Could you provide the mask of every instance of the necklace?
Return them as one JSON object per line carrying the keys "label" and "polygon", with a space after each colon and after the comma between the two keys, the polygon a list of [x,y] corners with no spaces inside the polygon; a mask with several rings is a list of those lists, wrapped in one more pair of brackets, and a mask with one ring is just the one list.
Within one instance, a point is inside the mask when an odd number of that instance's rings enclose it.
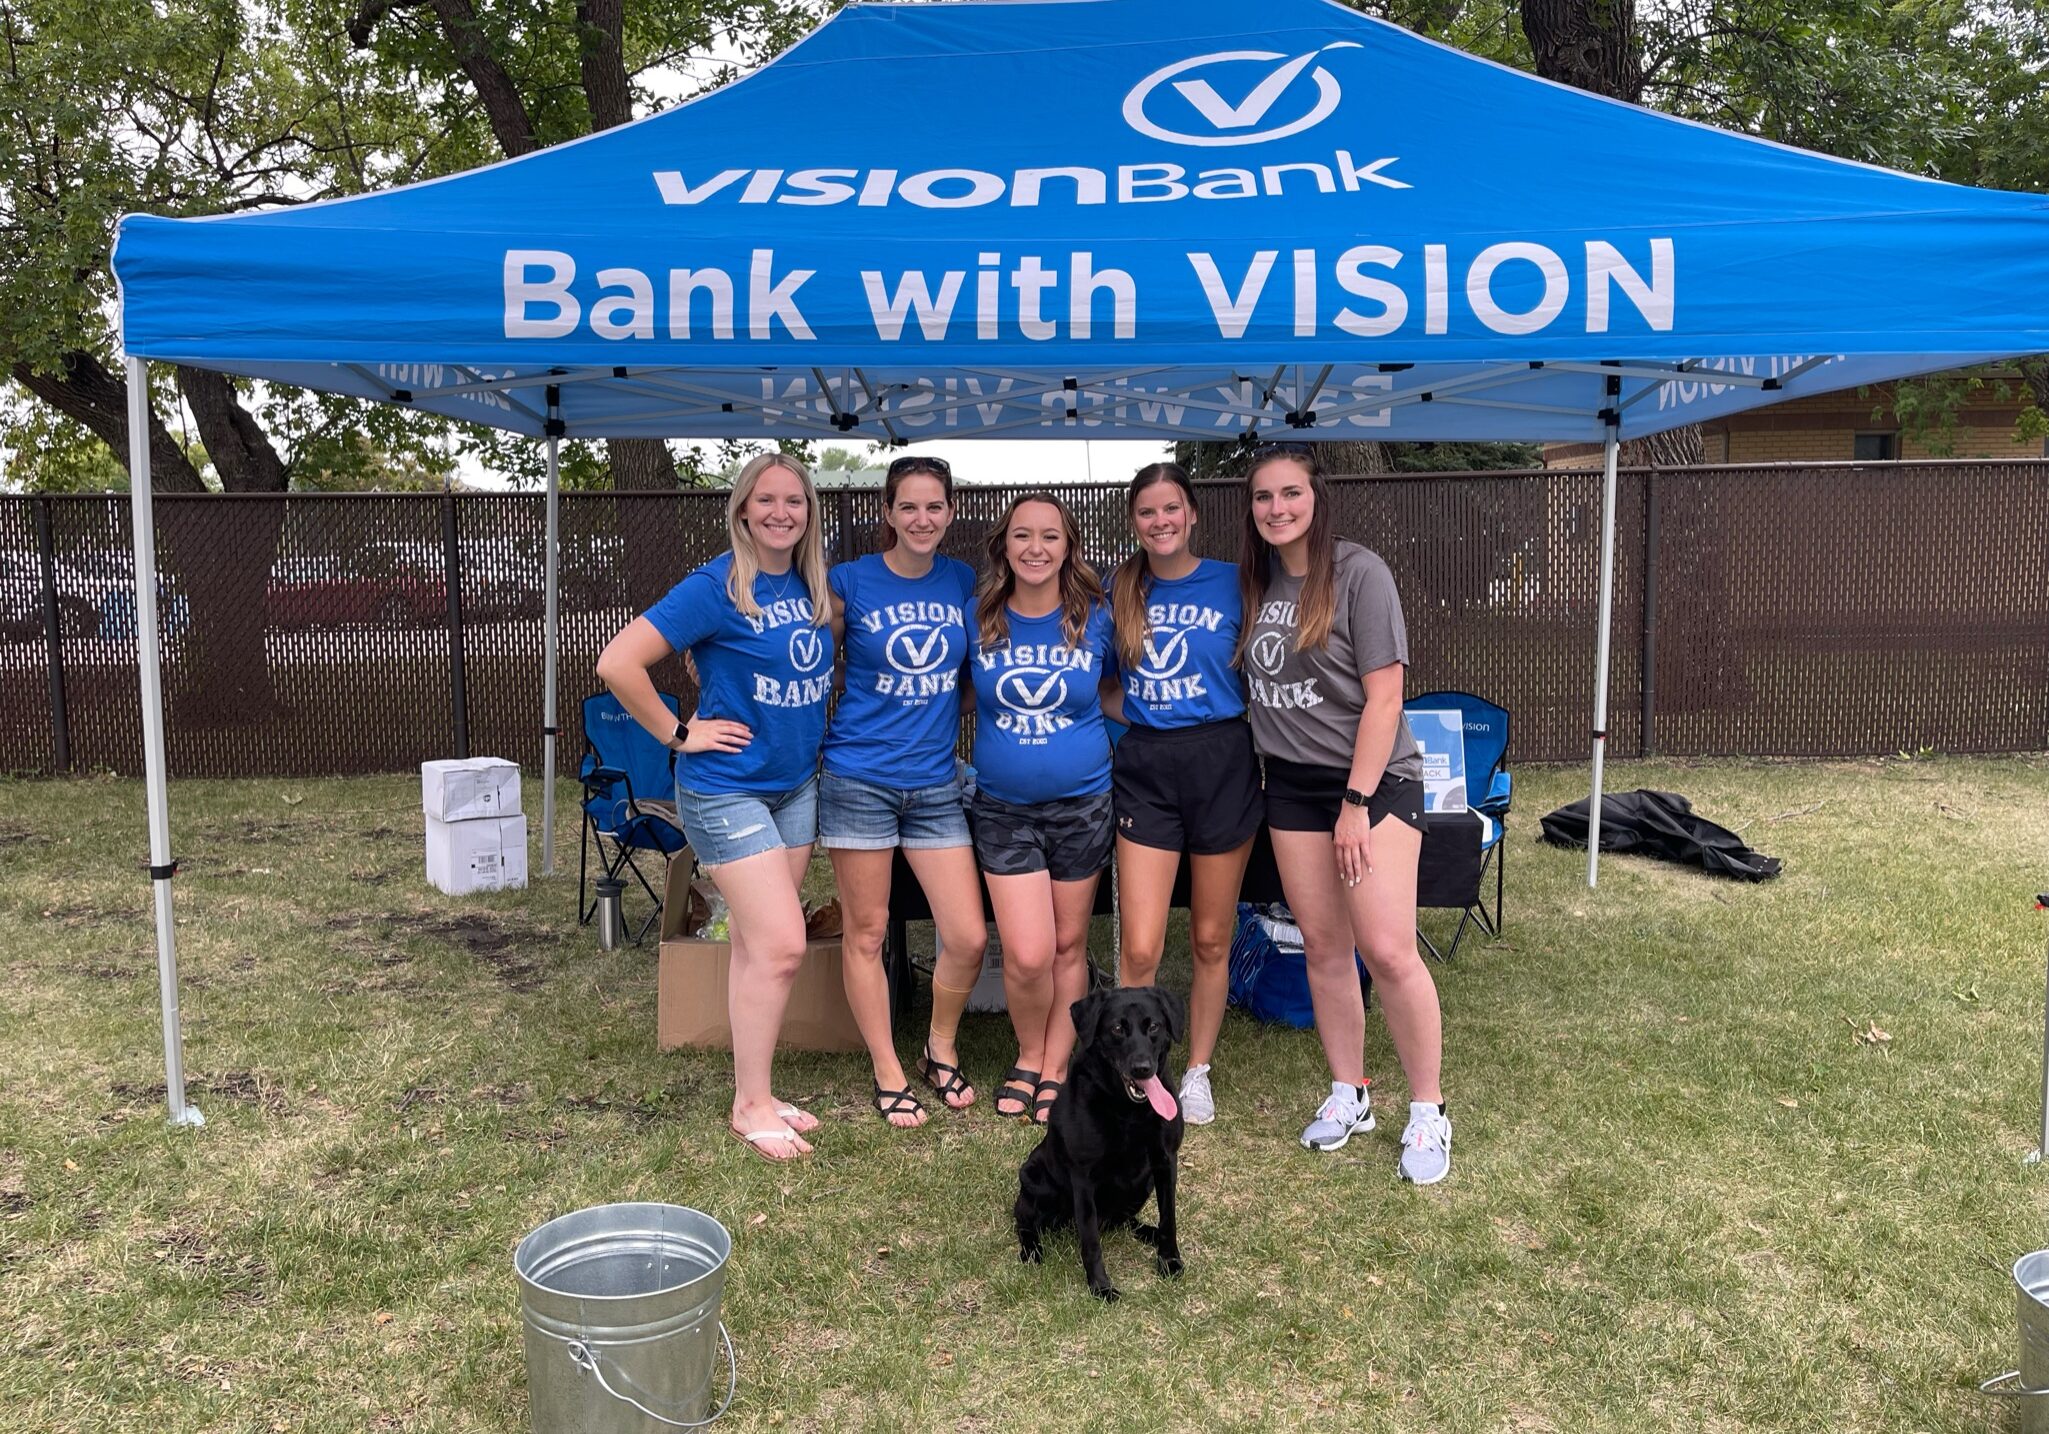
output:
{"label": "necklace", "polygon": [[[778,602],[784,601],[788,598],[791,587],[797,576],[794,565],[781,575],[781,582],[774,587],[773,599]],[[775,581],[770,574],[762,571],[761,576],[764,583],[771,583]]]}

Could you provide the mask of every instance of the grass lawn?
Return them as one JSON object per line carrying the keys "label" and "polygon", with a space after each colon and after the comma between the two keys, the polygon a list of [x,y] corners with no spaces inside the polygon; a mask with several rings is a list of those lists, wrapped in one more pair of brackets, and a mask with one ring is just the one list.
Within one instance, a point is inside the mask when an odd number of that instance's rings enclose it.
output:
{"label": "grass lawn", "polygon": [[809,1162],[773,1168],[724,1136],[730,1069],[722,1056],[655,1051],[653,950],[603,953],[573,924],[574,808],[565,794],[558,848],[571,875],[485,898],[441,898],[422,882],[416,779],[185,783],[172,788],[188,1069],[204,1131],[166,1129],[140,786],[93,780],[0,783],[0,1396],[9,1428],[47,1430],[513,1430],[527,1419],[512,1245],[548,1216],[613,1199],[664,1199],[709,1210],[735,1235],[724,1310],[742,1355],[732,1426],[750,1429],[1972,1430],[2018,1427],[1973,1386],[2013,1361],[2012,1259],[2049,1241],[2049,1171],[2021,1165],[2037,1134],[2045,921],[2029,904],[2049,878],[2049,758],[1791,763],[1618,763],[1610,786],[1671,788],[1787,865],[1783,879],[1756,888],[1617,857],[1590,894],[1581,857],[1537,842],[1537,816],[1584,791],[1580,768],[1519,770],[1506,936],[1439,968],[1457,1163],[1448,1183],[1417,1192],[1393,1177],[1405,1092],[1377,1015],[1368,1026],[1382,1130],[1326,1157],[1293,1143],[1326,1081],[1313,1036],[1228,1020],[1215,1076],[1220,1121],[1188,1136],[1182,1186],[1183,1279],[1162,1282],[1127,1233],[1105,1245],[1122,1304],[1093,1301],[1067,1234],[1039,1267],[1018,1264],[1007,1213],[1033,1132],[988,1113],[988,1088],[1012,1053],[1003,1016],[969,1017],[962,1035],[985,1104],[905,1135],[871,1115],[864,1058],[788,1056],[779,1086],[827,1119]]}

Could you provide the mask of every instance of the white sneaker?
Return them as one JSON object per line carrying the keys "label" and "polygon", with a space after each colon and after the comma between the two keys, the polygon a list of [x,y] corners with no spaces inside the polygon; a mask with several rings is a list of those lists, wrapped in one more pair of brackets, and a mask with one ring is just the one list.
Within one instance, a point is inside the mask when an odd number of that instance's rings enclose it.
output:
{"label": "white sneaker", "polygon": [[1410,1115],[1402,1137],[1403,1148],[1399,1163],[1399,1173],[1402,1179],[1422,1186],[1440,1182],[1449,1172],[1452,1125],[1438,1106],[1412,1102]]}
{"label": "white sneaker", "polygon": [[1215,1107],[1209,1074],[1210,1066],[1205,1064],[1191,1067],[1185,1072],[1179,1087],[1179,1102],[1184,1122],[1189,1125],[1207,1125],[1215,1119]]}
{"label": "white sneaker", "polygon": [[1342,1148],[1353,1135],[1372,1131],[1375,1127],[1368,1086],[1354,1086],[1340,1082],[1333,1082],[1330,1096],[1319,1109],[1316,1118],[1303,1130],[1300,1140],[1304,1147],[1317,1150],[1332,1151]]}

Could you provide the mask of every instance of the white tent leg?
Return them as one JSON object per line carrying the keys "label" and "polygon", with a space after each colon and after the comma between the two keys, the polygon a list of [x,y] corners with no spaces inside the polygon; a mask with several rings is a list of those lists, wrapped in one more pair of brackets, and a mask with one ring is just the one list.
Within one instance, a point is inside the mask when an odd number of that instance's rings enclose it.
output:
{"label": "white tent leg", "polygon": [[1615,518],[1619,440],[1617,423],[1610,421],[1604,446],[1604,457],[1597,673],[1594,703],[1591,773],[1592,781],[1589,811],[1587,884],[1591,889],[1597,885],[1599,845],[1607,728],[1611,625],[1613,599]]}
{"label": "white tent leg", "polygon": [[559,642],[558,566],[559,562],[559,460],[560,426],[559,389],[551,385],[547,390],[548,435],[546,441],[546,520],[542,798],[543,802],[541,847],[543,876],[555,874],[554,845],[557,669]]}
{"label": "white tent leg", "polygon": [[168,812],[166,747],[163,715],[149,444],[149,409],[146,364],[139,358],[126,359],[137,636],[151,874],[153,881],[168,1114],[172,1126],[199,1126],[205,1122],[200,1110],[186,1103],[171,878],[173,863]]}

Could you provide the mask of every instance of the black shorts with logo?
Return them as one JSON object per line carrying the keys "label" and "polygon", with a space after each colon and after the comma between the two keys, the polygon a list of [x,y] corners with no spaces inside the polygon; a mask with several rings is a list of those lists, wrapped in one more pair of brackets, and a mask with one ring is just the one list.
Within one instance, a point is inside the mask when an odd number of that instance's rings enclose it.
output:
{"label": "black shorts with logo", "polygon": [[1075,881],[1098,875],[1109,863],[1113,846],[1112,797],[1109,793],[1014,805],[977,790],[968,809],[974,847],[981,870],[992,875],[1014,875],[1045,871],[1056,881]]}
{"label": "black shorts with logo", "polygon": [[[1274,830],[1332,832],[1342,809],[1350,774],[1346,769],[1297,763],[1274,757],[1265,758],[1265,795],[1268,825]],[[1377,825],[1389,815],[1418,831],[1423,831],[1424,791],[1421,781],[1384,772],[1367,805],[1370,825]]]}
{"label": "black shorts with logo", "polygon": [[1265,817],[1258,762],[1248,722],[1235,718],[1181,728],[1161,729],[1131,726],[1118,742],[1112,765],[1117,835],[1145,847],[1203,855],[1232,851],[1252,837]]}

